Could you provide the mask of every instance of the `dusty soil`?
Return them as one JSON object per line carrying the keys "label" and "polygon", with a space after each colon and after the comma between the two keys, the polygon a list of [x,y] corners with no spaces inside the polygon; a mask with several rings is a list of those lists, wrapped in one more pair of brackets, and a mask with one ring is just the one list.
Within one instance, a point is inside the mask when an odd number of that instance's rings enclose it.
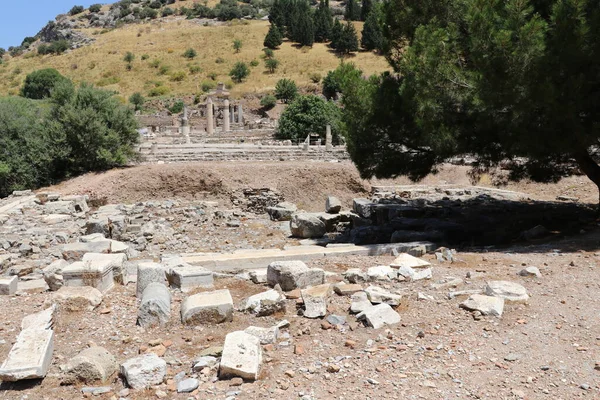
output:
{"label": "dusty soil", "polygon": [[[88,194],[92,197],[105,198],[110,203],[171,199],[213,199],[229,200],[232,191],[248,188],[271,188],[279,191],[288,200],[309,211],[321,211],[327,195],[337,196],[349,207],[353,197],[368,195],[372,185],[389,185],[412,184],[408,178],[362,180],[354,165],[349,162],[338,163],[318,162],[210,162],[155,165],[145,165],[94,174],[87,174],[43,190],[58,191],[63,194]],[[542,184],[525,181],[518,183],[511,183],[501,188],[526,193],[534,199],[545,200],[555,200],[558,195],[577,198],[582,202],[596,203],[598,198],[597,189],[585,176],[572,176],[554,184]],[[467,172],[470,168],[463,166],[447,165],[437,174],[428,177],[418,184],[432,185],[437,184],[471,185]],[[491,179],[485,175],[476,185],[491,187]]]}
{"label": "dusty soil", "polygon": [[[170,364],[166,383],[155,388],[127,395],[129,399],[155,399],[157,390],[166,391],[169,399],[224,399],[233,396],[238,399],[279,399],[283,398],[340,399],[551,399],[600,398],[600,358],[599,251],[600,230],[596,229],[561,240],[516,246],[501,250],[491,247],[459,252],[456,263],[438,263],[432,255],[422,257],[433,264],[434,280],[411,283],[383,283],[378,285],[405,294],[406,300],[398,308],[402,323],[377,330],[359,325],[348,311],[350,299],[333,294],[329,300],[328,313],[346,316],[349,323],[338,329],[323,329],[322,320],[310,320],[297,315],[295,299],[288,299],[285,314],[256,318],[236,311],[233,322],[214,326],[183,327],[179,321],[179,306],[185,295],[174,292],[170,326],[146,330],[135,325],[137,310],[134,285],[117,286],[106,295],[102,304],[94,311],[69,313],[61,309],[56,318],[54,359],[49,374],[43,381],[0,385],[0,399],[81,399],[81,386],[60,386],[60,366],[91,343],[106,347],[121,362],[147,349],[151,341],[158,340],[168,346],[164,358]],[[113,202],[130,202],[154,199],[228,199],[231,192],[244,187],[273,187],[304,208],[321,210],[326,194],[338,195],[348,205],[351,198],[365,193],[373,182],[362,181],[350,164],[251,163],[243,164],[200,164],[144,166],[81,177],[51,188],[65,194],[84,193]],[[287,318],[292,324],[275,346],[266,347],[261,380],[232,387],[231,381],[213,381],[216,373],[207,376],[195,394],[178,394],[172,390],[172,378],[182,370],[191,376],[191,362],[203,348],[222,345],[226,333],[253,325],[267,327]],[[483,288],[486,280],[501,279],[523,283],[531,297],[527,304],[507,304],[502,318],[485,317],[476,321],[470,313],[457,307],[464,298],[447,299],[448,290],[433,289],[431,284],[450,275],[465,280],[458,289]],[[4,310],[0,332],[0,359],[5,359],[19,331],[21,318],[50,305],[51,293],[0,297],[0,308]],[[597,197],[595,189],[584,177],[571,177],[551,186],[524,183],[509,185],[508,189],[522,191],[537,199],[552,200],[561,194],[592,203]],[[366,268],[391,263],[393,257],[352,257],[317,259],[310,264],[338,274],[352,267]],[[216,288],[230,288],[235,306],[250,295],[267,289],[237,278],[217,279]],[[465,168],[452,166],[424,183],[468,184]],[[95,398],[116,400],[125,384],[117,376],[110,384],[112,392]],[[516,275],[524,265],[539,267],[542,278],[527,278]],[[433,296],[434,300],[416,301],[418,292]],[[332,283],[341,279],[340,275],[329,278]],[[233,229],[231,240],[240,240]],[[393,183],[408,183],[400,178]],[[228,230],[221,232],[224,241]],[[199,249],[203,238],[197,238]],[[467,279],[467,272],[475,276]]]}

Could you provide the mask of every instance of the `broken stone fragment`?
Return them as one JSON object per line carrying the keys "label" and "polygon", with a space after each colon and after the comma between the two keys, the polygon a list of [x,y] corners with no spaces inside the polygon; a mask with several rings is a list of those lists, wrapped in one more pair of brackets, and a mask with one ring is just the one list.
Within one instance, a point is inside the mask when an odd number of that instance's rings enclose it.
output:
{"label": "broken stone fragment", "polygon": [[171,295],[168,288],[163,284],[154,282],[147,285],[144,291],[138,311],[138,316],[137,323],[144,328],[149,328],[155,326],[165,326],[168,322],[170,318],[171,308]]}
{"label": "broken stone fragment", "polygon": [[395,306],[399,305],[402,299],[402,295],[393,294],[382,288],[375,286],[370,286],[364,290],[370,302],[375,304],[384,303]]}
{"label": "broken stone fragment", "polygon": [[152,262],[142,262],[138,264],[137,271],[137,278],[136,295],[138,298],[142,297],[144,291],[147,286],[151,283],[157,283],[166,284],[166,272],[164,267],[160,264]]}
{"label": "broken stone fragment", "polygon": [[215,324],[233,320],[233,302],[229,290],[225,289],[209,292],[199,293],[188,297],[181,303],[181,319],[183,324],[192,325]]}
{"label": "broken stone fragment", "polygon": [[344,279],[346,279],[349,283],[353,283],[356,284],[366,282],[368,279],[368,275],[359,268],[351,268],[346,271],[343,275]]}
{"label": "broken stone fragment", "polygon": [[514,282],[504,281],[489,281],[486,286],[485,290],[485,294],[489,296],[500,297],[507,301],[516,302],[527,302],[529,298],[526,288],[519,284]]}
{"label": "broken stone fragment", "polygon": [[295,204],[287,202],[282,202],[275,206],[267,207],[266,210],[270,217],[274,221],[291,221],[293,214],[297,212],[297,207]]}
{"label": "broken stone fragment", "polygon": [[376,281],[385,280],[389,281],[397,278],[398,272],[394,269],[389,266],[383,266],[370,267],[367,271],[367,275],[370,281]]}
{"label": "broken stone fragment", "polygon": [[465,309],[469,311],[479,311],[483,315],[489,315],[498,317],[502,316],[504,304],[504,299],[499,297],[495,297],[477,294],[475,294],[470,296],[467,300],[460,304],[460,307]]}
{"label": "broken stone fragment", "polygon": [[332,196],[328,196],[326,201],[325,210],[328,213],[332,214],[336,214],[340,212],[342,207],[342,205],[341,201],[337,198]]}
{"label": "broken stone fragment", "polygon": [[224,379],[235,377],[239,377],[246,380],[254,381],[258,378],[262,362],[262,350],[259,338],[242,331],[237,331],[227,334],[225,340],[219,370],[219,378]]}
{"label": "broken stone fragment", "polygon": [[118,365],[113,355],[107,349],[100,347],[91,347],[84,350],[69,361],[65,368],[65,376],[63,379],[63,384],[73,384],[80,382],[87,384],[93,383],[98,381],[105,384],[118,369]]}
{"label": "broken stone fragment", "polygon": [[92,310],[98,306],[102,302],[103,296],[101,292],[97,289],[89,286],[77,287],[64,286],[54,293],[53,297],[60,306],[63,309],[70,312],[74,312]]}
{"label": "broken stone fragment", "polygon": [[136,390],[145,389],[151,386],[161,384],[166,376],[167,368],[167,363],[162,359],[153,353],[148,353],[143,355],[130,359],[121,364],[120,371],[127,383],[129,387]]}
{"label": "broken stone fragment", "polygon": [[261,345],[264,345],[276,343],[279,335],[279,327],[275,326],[268,328],[258,327],[254,326],[250,326],[243,331],[258,338]]}
{"label": "broken stone fragment", "polygon": [[303,315],[307,318],[317,318],[324,317],[327,313],[327,298],[331,292],[331,284],[324,284],[317,286],[308,288],[301,291],[303,301],[305,310]]}
{"label": "broken stone fragment", "polygon": [[4,277],[0,278],[0,295],[14,295],[17,291],[18,277],[16,276],[13,276],[9,277]]}
{"label": "broken stone fragment", "polygon": [[320,238],[324,236],[326,232],[326,227],[324,222],[315,214],[303,213],[293,215],[290,221],[290,227],[292,236],[305,239],[316,238]]}
{"label": "broken stone fragment", "polygon": [[341,296],[349,296],[357,292],[363,291],[362,290],[362,286],[358,284],[349,284],[341,282],[334,285],[333,288],[336,294],[340,295]]}
{"label": "broken stone fragment", "polygon": [[351,296],[351,304],[350,309],[352,313],[359,313],[364,311],[369,308],[373,307],[372,303],[368,299],[367,293],[362,291],[356,293]]}
{"label": "broken stone fragment", "polygon": [[285,297],[278,291],[272,289],[252,296],[247,299],[242,307],[242,310],[248,312],[255,314],[258,316],[264,316],[273,314],[273,313],[285,310]]}
{"label": "broken stone fragment", "polygon": [[357,315],[357,320],[364,320],[368,326],[378,329],[386,325],[392,325],[400,322],[401,318],[399,314],[391,308],[388,304],[383,303],[374,306],[364,311]]}
{"label": "broken stone fragment", "polygon": [[315,268],[309,269],[303,261],[277,261],[270,264],[267,271],[267,281],[270,286],[280,285],[283,291],[289,291],[298,288],[303,288],[323,284],[325,280],[325,275],[322,269]]}
{"label": "broken stone fragment", "polygon": [[43,269],[43,273],[44,279],[48,286],[51,291],[56,291],[60,289],[64,284],[64,280],[62,274],[62,269],[68,266],[70,264],[64,260],[56,260],[49,265]]}
{"label": "broken stone fragment", "polygon": [[430,263],[421,259],[406,253],[400,253],[396,258],[390,265],[390,267],[395,268],[408,267],[412,268],[416,268],[429,267]]}

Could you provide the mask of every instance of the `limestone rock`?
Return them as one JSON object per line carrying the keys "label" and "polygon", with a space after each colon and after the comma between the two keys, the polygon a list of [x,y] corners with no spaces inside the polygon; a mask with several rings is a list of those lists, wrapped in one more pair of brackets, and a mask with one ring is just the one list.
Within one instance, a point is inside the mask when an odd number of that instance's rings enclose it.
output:
{"label": "limestone rock", "polygon": [[270,217],[274,221],[291,221],[293,214],[297,212],[297,207],[295,204],[287,202],[282,202],[275,206],[267,207],[266,210]]}
{"label": "limestone rock", "polygon": [[162,359],[153,353],[148,353],[143,355],[130,359],[121,364],[120,371],[127,383],[129,387],[137,390],[147,388],[151,386],[161,384],[166,376],[167,368],[167,363]]}
{"label": "limestone rock", "polygon": [[183,292],[187,292],[197,287],[209,288],[213,287],[214,280],[212,272],[200,266],[192,266],[190,265],[185,267],[177,267],[169,269],[168,278],[171,287],[178,288]]}
{"label": "limestone rock", "polygon": [[485,290],[485,294],[489,296],[501,297],[507,301],[516,302],[527,302],[529,298],[526,288],[521,285],[517,283],[506,281],[489,281],[486,286]]}
{"label": "limestone rock", "polygon": [[267,270],[266,268],[263,268],[259,269],[253,270],[249,272],[249,276],[251,281],[256,284],[262,284],[267,283]]}
{"label": "limestone rock", "polygon": [[63,286],[64,282],[62,274],[62,269],[69,265],[67,261],[63,260],[56,260],[49,265],[43,269],[43,273],[44,279],[48,286],[51,291],[57,291]]}
{"label": "limestone rock", "polygon": [[324,317],[327,313],[327,298],[331,292],[331,284],[325,284],[301,290],[302,297],[305,309],[303,316],[307,318],[315,318]]}
{"label": "limestone rock", "polygon": [[372,214],[372,208],[373,204],[370,200],[363,198],[357,198],[353,200],[353,211],[361,217],[366,219],[370,219]]}
{"label": "limestone rock", "polygon": [[398,274],[397,271],[389,266],[385,266],[381,266],[371,267],[367,269],[367,275],[370,281],[386,280],[389,281],[389,280],[396,279]]}
{"label": "limestone rock", "polygon": [[226,289],[209,292],[199,293],[188,297],[181,303],[181,315],[182,323],[190,325],[194,325],[213,324],[231,321],[233,317],[233,302],[229,290]]}
{"label": "limestone rock", "polygon": [[180,393],[188,393],[192,392],[197,389],[200,383],[198,379],[193,378],[189,378],[181,381],[177,384],[177,392]]}
{"label": "limestone rock", "polygon": [[502,316],[504,305],[504,299],[500,297],[495,297],[483,295],[475,294],[470,296],[467,300],[460,304],[460,307],[470,311],[478,311],[484,315],[490,315],[498,317]]}
{"label": "limestone rock", "polygon": [[219,378],[225,378],[238,377],[252,381],[258,379],[259,374],[262,361],[262,350],[260,344],[260,340],[256,337],[242,331],[236,331],[228,334],[225,339],[219,370]]}
{"label": "limestone rock", "polygon": [[320,220],[317,215],[306,213],[293,214],[290,223],[290,227],[292,236],[300,238],[319,238],[324,236],[326,232],[326,227],[323,221]]}
{"label": "limestone rock", "polygon": [[103,347],[91,347],[84,350],[68,362],[66,369],[66,375],[62,383],[72,384],[79,382],[89,384],[98,381],[105,384],[109,379],[118,369],[118,365],[113,355]]}
{"label": "limestone rock", "polygon": [[138,264],[137,273],[137,278],[136,295],[139,299],[141,297],[146,287],[151,283],[166,283],[166,272],[164,267],[160,264],[152,262],[143,262]]}
{"label": "limestone rock", "polygon": [[0,295],[13,295],[17,292],[18,278],[17,276],[13,276],[9,277],[1,277],[0,280]]}
{"label": "limestone rock", "polygon": [[420,269],[414,269],[407,266],[403,266],[398,269],[398,275],[410,280],[415,281],[426,279],[432,279],[432,268]]}
{"label": "limestone rock", "polygon": [[391,267],[396,268],[406,267],[415,268],[429,267],[431,265],[429,262],[425,261],[406,253],[403,253],[398,255],[394,261],[390,265]]}
{"label": "limestone rock", "polygon": [[331,196],[329,196],[326,201],[325,210],[328,213],[332,214],[336,214],[340,212],[342,207],[342,203],[341,202],[338,198]]}
{"label": "limestone rock", "polygon": [[351,268],[346,271],[343,275],[343,276],[348,282],[357,284],[360,283],[366,282],[368,279],[368,275],[359,268]]}
{"label": "limestone rock", "polygon": [[23,329],[18,336],[16,341],[6,359],[0,366],[0,381],[13,382],[23,380],[44,378],[48,371],[52,359],[54,339],[54,334],[52,329],[42,329],[38,327],[27,329]]}
{"label": "limestone rock", "polygon": [[370,286],[364,290],[366,294],[371,303],[379,304],[380,303],[384,303],[395,306],[400,304],[403,296],[395,294],[390,293],[384,289],[376,286]]}
{"label": "limestone rock", "polygon": [[341,296],[349,296],[354,294],[363,290],[361,285],[357,284],[348,284],[341,282],[334,285],[333,288],[336,294],[340,295]]}
{"label": "limestone rock", "polygon": [[528,277],[534,277],[541,278],[542,275],[540,271],[537,267],[530,266],[521,270],[518,274],[518,275]]}
{"label": "limestone rock", "polygon": [[249,312],[257,315],[258,316],[263,316],[270,315],[276,312],[285,310],[285,296],[273,289],[249,297],[245,302],[242,308],[243,311]]}
{"label": "limestone rock", "polygon": [[365,320],[368,326],[378,329],[386,325],[392,325],[400,322],[401,318],[399,314],[391,308],[388,304],[383,303],[374,306],[364,311],[357,315],[357,320]]}
{"label": "limestone rock", "polygon": [[258,338],[261,345],[272,344],[276,343],[279,335],[279,327],[275,326],[268,328],[258,327],[254,326],[250,326],[243,331]]}
{"label": "limestone rock", "polygon": [[362,291],[356,293],[352,295],[351,300],[351,304],[350,309],[352,313],[360,313],[374,306],[372,304],[368,299],[367,293]]}
{"label": "limestone rock", "polygon": [[147,285],[144,291],[138,311],[138,316],[137,323],[144,328],[148,328],[154,326],[165,326],[168,322],[170,318],[171,308],[171,295],[168,288],[164,284],[154,282]]}
{"label": "limestone rock", "polygon": [[308,286],[313,286],[323,284],[325,279],[324,270],[315,268],[310,269],[301,261],[278,261],[270,264],[267,271],[267,282],[272,286],[279,284],[284,291],[289,291],[298,288],[304,288]]}
{"label": "limestone rock", "polygon": [[66,310],[72,312],[92,310],[98,306],[103,301],[103,294],[97,289],[89,286],[77,287],[63,286],[53,294],[54,299]]}

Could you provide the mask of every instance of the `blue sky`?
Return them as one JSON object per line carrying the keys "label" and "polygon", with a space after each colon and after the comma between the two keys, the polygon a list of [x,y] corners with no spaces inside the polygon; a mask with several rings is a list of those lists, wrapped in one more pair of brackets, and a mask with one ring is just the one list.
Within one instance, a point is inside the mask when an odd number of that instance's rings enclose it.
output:
{"label": "blue sky", "polygon": [[27,36],[35,36],[47,22],[54,19],[56,15],[67,12],[75,5],[81,5],[87,8],[92,4],[99,3],[106,3],[107,1],[92,0],[19,0],[17,1],[2,1],[2,9],[0,13],[0,47],[7,49],[10,46],[15,46],[20,45],[23,39]]}

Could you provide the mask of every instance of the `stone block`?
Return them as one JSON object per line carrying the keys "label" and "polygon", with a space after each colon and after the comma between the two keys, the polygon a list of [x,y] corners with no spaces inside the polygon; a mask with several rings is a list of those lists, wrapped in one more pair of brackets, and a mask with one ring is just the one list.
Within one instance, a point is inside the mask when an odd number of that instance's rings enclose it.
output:
{"label": "stone block", "polygon": [[323,284],[325,280],[324,270],[315,268],[310,269],[301,261],[277,261],[270,264],[267,271],[267,282],[272,286],[279,284],[284,291],[289,291],[298,288],[303,288]]}
{"label": "stone block", "polygon": [[209,292],[199,293],[188,297],[181,303],[181,315],[182,323],[189,325],[201,325],[209,323],[221,323],[233,320],[233,302],[229,290],[225,289]]}
{"label": "stone block", "polygon": [[62,274],[64,282],[64,286],[76,286],[74,287],[90,286],[99,290],[100,292],[105,293],[111,289],[114,285],[113,270],[112,264],[107,261],[85,261],[87,262],[77,261],[62,269]]}
{"label": "stone block", "polygon": [[54,293],[53,297],[56,302],[61,305],[63,309],[72,312],[92,310],[98,306],[102,302],[103,298],[102,293],[96,288],[88,286],[79,287],[69,286],[64,286]]}
{"label": "stone block", "polygon": [[46,377],[52,359],[54,340],[54,334],[52,329],[38,329],[33,328],[22,330],[3,364],[0,367],[0,380],[11,382],[29,379],[38,379]]}
{"label": "stone block", "polygon": [[342,207],[342,205],[341,201],[337,198],[329,195],[326,201],[325,210],[328,213],[332,214],[336,214],[340,212]]}
{"label": "stone block", "polygon": [[327,313],[327,299],[331,292],[331,284],[324,284],[317,286],[308,288],[301,291],[303,301],[305,310],[303,316],[307,318],[317,318],[324,317]]}
{"label": "stone block", "polygon": [[270,290],[251,296],[243,303],[242,310],[259,316],[263,316],[270,315],[276,312],[285,311],[285,296],[275,290]]}
{"label": "stone block", "polygon": [[514,302],[527,302],[529,298],[526,288],[519,284],[514,282],[504,281],[491,281],[487,283],[485,290],[485,294],[489,296],[500,297],[507,301]]}
{"label": "stone block", "polygon": [[398,272],[394,269],[389,266],[377,266],[368,268],[367,273],[368,279],[371,281],[389,281],[397,278]]}
{"label": "stone block", "polygon": [[297,207],[295,204],[287,202],[277,204],[276,206],[267,207],[266,210],[270,217],[274,221],[291,221],[293,214],[297,212]]}
{"label": "stone block", "polygon": [[200,266],[190,266],[184,267],[177,267],[169,269],[168,277],[169,283],[171,287],[180,289],[183,292],[187,292],[195,288],[201,287],[204,288],[209,288],[213,287],[214,281],[212,272]]}
{"label": "stone block", "polygon": [[167,363],[162,359],[153,353],[148,353],[125,361],[120,367],[120,371],[126,381],[128,386],[135,390],[145,389],[151,386],[161,384],[166,376],[167,368]]}
{"label": "stone block", "polygon": [[65,214],[51,214],[43,217],[42,218],[42,222],[43,222],[49,225],[54,225],[60,223],[65,222],[71,219],[71,215]]}
{"label": "stone block", "polygon": [[0,295],[14,295],[17,291],[18,278],[17,276],[14,276],[10,277],[1,277],[0,280]]}
{"label": "stone block", "polygon": [[53,325],[53,320],[54,314],[56,310],[56,306],[54,305],[46,309],[37,313],[31,314],[23,318],[21,325],[22,330],[30,329],[45,330],[52,329]]}
{"label": "stone block", "polygon": [[43,279],[35,279],[24,281],[19,281],[17,284],[17,293],[23,293],[34,294],[46,292],[49,288],[45,280]]}
{"label": "stone block", "polygon": [[170,318],[171,308],[171,295],[168,288],[163,284],[154,282],[147,285],[143,293],[140,305],[138,311],[138,316],[137,323],[144,328],[147,328],[155,326],[163,326],[167,324]]}
{"label": "stone block", "polygon": [[226,378],[239,377],[243,379],[253,381],[258,379],[262,362],[262,350],[259,338],[242,331],[228,333],[225,339],[219,370],[219,378]]}
{"label": "stone block", "polygon": [[364,290],[370,302],[375,304],[384,303],[395,306],[399,305],[403,297],[400,295],[390,293],[384,289],[376,286],[370,286]]}
{"label": "stone block", "polygon": [[316,214],[302,213],[292,215],[290,222],[291,235],[298,238],[320,238],[324,236],[326,232],[326,225],[320,220]]}
{"label": "stone block", "polygon": [[344,274],[343,272],[343,276],[348,282],[356,284],[366,282],[368,279],[367,273],[362,271],[360,268],[349,268]]}
{"label": "stone block", "polygon": [[390,267],[395,268],[407,267],[414,268],[422,268],[429,267],[431,264],[428,262],[416,257],[406,253],[403,253],[398,255],[394,261],[390,265]]}
{"label": "stone block", "polygon": [[98,241],[84,243],[80,242],[73,243],[69,243],[62,246],[62,254],[64,259],[68,261],[81,261],[85,253],[110,253],[111,249],[111,242],[108,240],[104,240]]}
{"label": "stone block", "polygon": [[478,311],[484,315],[490,315],[498,317],[502,316],[504,304],[504,298],[499,297],[495,297],[477,294],[473,294],[466,300],[460,304],[460,307],[470,311]]}
{"label": "stone block", "polygon": [[157,283],[166,284],[166,271],[164,267],[160,264],[152,262],[142,262],[138,264],[137,271],[137,278],[136,295],[138,298],[141,297],[147,285],[151,283]]}
{"label": "stone block", "polygon": [[123,283],[124,281],[123,277],[124,273],[123,271],[124,265],[127,260],[127,255],[122,253],[116,254],[90,253],[87,253],[83,255],[82,261],[88,263],[100,263],[102,264],[107,263],[112,266],[113,275],[113,279],[118,282]]}
{"label": "stone block", "polygon": [[372,215],[372,211],[373,203],[369,200],[365,198],[357,198],[353,200],[353,211],[361,217],[366,219],[370,219]]}
{"label": "stone block", "polygon": [[336,294],[340,295],[341,296],[350,296],[354,294],[363,290],[361,285],[357,284],[349,284],[341,282],[334,285],[333,288]]}
{"label": "stone block", "polygon": [[249,276],[252,282],[256,284],[263,284],[267,283],[267,268],[260,268],[262,269],[258,269],[250,271],[249,272]]}
{"label": "stone block", "polygon": [[254,326],[250,326],[244,330],[244,332],[252,335],[258,338],[261,345],[273,344],[277,341],[279,334],[279,327],[275,326],[268,328],[258,327]]}
{"label": "stone block", "polygon": [[109,351],[104,348],[95,346],[86,349],[82,351],[68,362],[65,369],[65,376],[63,379],[63,384],[73,384],[81,382],[87,384],[98,382],[105,383],[118,371],[118,365],[114,357]]}
{"label": "stone block", "polygon": [[46,282],[48,286],[51,291],[56,291],[60,289],[64,284],[64,280],[62,274],[62,269],[70,264],[64,260],[56,260],[49,265],[43,269],[43,275]]}
{"label": "stone block", "polygon": [[371,307],[357,315],[357,320],[364,320],[367,324],[375,329],[378,329],[386,325],[391,325],[399,323],[401,319],[400,315],[395,311],[394,311],[390,305],[383,303],[376,305]]}

